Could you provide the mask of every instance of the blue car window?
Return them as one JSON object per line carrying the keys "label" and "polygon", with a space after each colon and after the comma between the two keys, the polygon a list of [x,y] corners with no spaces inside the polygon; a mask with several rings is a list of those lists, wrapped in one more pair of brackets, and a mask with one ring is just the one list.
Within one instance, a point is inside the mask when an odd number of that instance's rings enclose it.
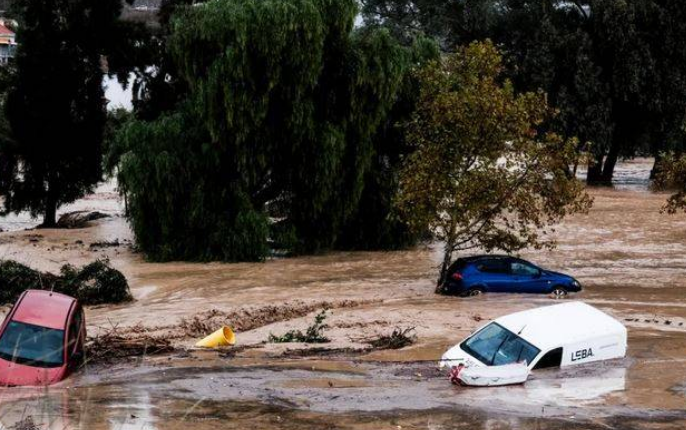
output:
{"label": "blue car window", "polygon": [[511,265],[511,269],[512,273],[516,275],[533,276],[537,275],[539,272],[539,270],[532,266],[521,262],[513,262]]}
{"label": "blue car window", "polygon": [[37,367],[60,367],[63,363],[63,352],[64,330],[52,329],[14,321],[10,321],[0,339],[0,358],[10,361]]}

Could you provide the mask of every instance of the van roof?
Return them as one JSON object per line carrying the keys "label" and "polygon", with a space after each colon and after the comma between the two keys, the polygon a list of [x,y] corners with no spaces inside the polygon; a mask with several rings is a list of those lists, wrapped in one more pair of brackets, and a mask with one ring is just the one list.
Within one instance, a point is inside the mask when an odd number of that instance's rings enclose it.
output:
{"label": "van roof", "polygon": [[547,306],[511,314],[498,318],[495,322],[521,337],[543,351],[547,351],[569,344],[610,336],[626,336],[627,331],[625,326],[617,320],[603,312],[591,306],[581,302],[570,302],[551,306]]}
{"label": "van roof", "polygon": [[41,290],[27,290],[19,304],[12,318],[14,320],[23,323],[56,329],[63,329],[65,328],[70,309],[76,300],[69,296],[63,294]]}

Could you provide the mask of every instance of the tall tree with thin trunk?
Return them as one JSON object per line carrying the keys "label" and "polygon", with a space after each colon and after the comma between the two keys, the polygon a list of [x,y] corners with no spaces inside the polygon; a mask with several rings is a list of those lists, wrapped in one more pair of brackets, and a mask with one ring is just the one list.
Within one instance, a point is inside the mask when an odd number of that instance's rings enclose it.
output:
{"label": "tall tree with thin trunk", "polygon": [[28,210],[35,216],[42,215],[45,228],[55,226],[57,209],[63,204],[71,202],[89,192],[101,178],[101,146],[106,115],[106,103],[102,86],[102,61],[107,52],[115,43],[123,0],[20,0],[14,3],[14,15],[18,21],[17,36],[18,48],[7,94],[5,109],[12,136],[11,142],[1,144],[0,155],[9,167],[3,169],[2,190],[5,212]]}
{"label": "tall tree with thin trunk", "polygon": [[443,245],[443,258],[439,279],[440,286],[455,253],[476,248],[513,252],[528,247],[552,246],[544,235],[546,229],[569,213],[586,210],[591,202],[580,182],[568,173],[576,158],[576,141],[564,139],[557,135],[538,131],[554,112],[547,106],[543,93],[516,93],[510,82],[501,80],[501,58],[492,43],[472,44],[431,64],[419,73],[420,93],[417,109],[407,127],[407,140],[416,149],[405,160],[400,175],[400,190],[396,203],[404,219],[413,227],[421,231],[430,230]]}

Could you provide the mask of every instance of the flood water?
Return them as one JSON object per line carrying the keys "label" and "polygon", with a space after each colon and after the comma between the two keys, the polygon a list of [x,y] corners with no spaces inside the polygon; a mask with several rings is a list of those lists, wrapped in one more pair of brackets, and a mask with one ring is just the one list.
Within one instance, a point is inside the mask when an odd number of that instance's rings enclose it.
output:
{"label": "flood water", "polygon": [[[629,351],[626,359],[566,370],[536,371],[524,387],[470,389],[451,386],[435,362],[446,349],[487,321],[510,312],[556,303],[546,296],[494,295],[465,299],[433,295],[439,252],[434,245],[401,252],[351,252],[242,264],[148,263],[128,245],[133,237],[120,213],[121,204],[111,183],[75,206],[107,211],[115,215],[84,229],[20,231],[8,226],[31,225],[25,218],[6,220],[3,228],[16,230],[0,234],[0,257],[16,259],[44,270],[57,270],[64,263],[83,264],[105,256],[129,278],[135,303],[87,309],[88,331],[92,334],[111,329],[169,337],[178,346],[190,351],[105,365],[91,365],[81,373],[49,389],[6,388],[0,390],[0,428],[157,429],[197,428],[362,429],[686,429],[686,216],[660,214],[666,195],[647,191],[651,160],[638,160],[618,166],[618,187],[589,190],[596,202],[589,213],[572,216],[556,229],[557,249],[522,252],[522,256],[547,268],[575,275],[586,289],[568,300],[583,300],[615,316],[629,327]],[[243,330],[237,332],[238,345],[248,348],[229,355],[192,350],[194,339],[179,328],[181,320],[195,317],[212,325],[228,320]],[[319,309],[328,307],[329,344],[317,345],[331,351],[327,355],[299,353],[313,346],[263,343],[270,334],[305,328]],[[367,352],[362,338],[389,332],[395,327],[415,327],[417,343],[405,349]],[[91,247],[91,243],[119,239],[120,247]]]}

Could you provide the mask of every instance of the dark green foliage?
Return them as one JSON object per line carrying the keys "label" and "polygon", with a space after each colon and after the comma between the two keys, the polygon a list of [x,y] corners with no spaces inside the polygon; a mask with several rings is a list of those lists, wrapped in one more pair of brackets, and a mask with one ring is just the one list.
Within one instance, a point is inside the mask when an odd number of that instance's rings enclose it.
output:
{"label": "dark green foliage", "polygon": [[[120,182],[129,204],[129,213],[140,248],[154,259],[259,260],[269,254],[268,244],[296,252],[316,252],[337,247],[377,247],[409,243],[413,237],[405,233],[401,224],[389,219],[395,169],[404,145],[398,135],[382,140],[406,113],[412,97],[406,90],[410,69],[437,55],[436,45],[424,39],[405,50],[386,31],[352,30],[357,8],[354,0],[233,0],[211,2],[180,10],[172,20],[170,37],[167,43],[179,74],[190,90],[188,100],[173,111],[152,122],[135,121],[121,128],[112,152],[121,159]],[[371,212],[374,228],[355,229],[356,222]],[[269,228],[268,216],[278,221]],[[353,229],[355,236],[344,234]],[[386,229],[379,239],[379,229]]]}
{"label": "dark green foliage", "polygon": [[3,287],[0,291],[0,304],[13,303],[23,291],[30,289],[51,290],[69,295],[78,299],[82,304],[91,305],[109,303],[119,303],[132,300],[127,281],[123,274],[110,266],[108,260],[97,260],[79,269],[69,265],[62,266],[60,276],[48,273],[42,273],[12,260],[1,260],[0,265],[0,283]]}
{"label": "dark green foliage", "polygon": [[14,302],[23,291],[27,289],[48,289],[55,284],[58,278],[54,275],[50,274],[44,274],[12,260],[2,260],[0,263],[0,278],[2,281],[2,288],[0,291],[0,303],[4,304]]}
{"label": "dark green foliage", "polygon": [[[412,148],[407,143],[402,125],[408,121],[415,109],[419,93],[419,86],[416,75],[412,73],[405,73],[394,104],[383,122],[378,128],[373,138],[374,152],[369,170],[366,174],[364,188],[356,212],[350,217],[336,243],[336,248],[351,249],[399,249],[414,244],[421,235],[410,231],[407,226],[394,212],[393,203],[398,187],[398,175],[402,158],[411,152]],[[438,45],[430,39],[419,37],[412,44],[409,52],[411,64],[422,65],[439,57]]]}
{"label": "dark green foliage", "polygon": [[385,26],[400,34],[424,32],[439,37],[445,50],[453,50],[458,45],[488,36],[500,46],[506,58],[508,73],[518,89],[532,91],[542,88],[548,95],[548,102],[560,111],[557,122],[551,125],[564,135],[578,136],[582,149],[591,149],[593,162],[589,170],[589,182],[610,182],[617,159],[643,153],[656,155],[665,150],[682,151],[685,139],[681,125],[686,107],[686,3],[678,0],[590,0],[582,1],[460,0],[452,3],[439,0],[367,0],[363,12],[367,24],[375,26]]}
{"label": "dark green foliage", "polygon": [[127,124],[119,131],[116,150],[124,155],[120,163],[119,184],[126,196],[128,212],[138,245],[154,260],[168,260],[172,259],[201,260],[217,259],[229,261],[262,259],[268,252],[266,241],[269,226],[264,212],[254,210],[245,194],[232,183],[225,180],[226,171],[222,169],[222,156],[210,142],[207,134],[187,107],[182,107],[179,112],[161,117],[154,122],[134,121]]}
{"label": "dark green foliage", "polygon": [[404,68],[403,51],[385,32],[352,33],[353,21],[357,11],[355,2],[322,0],[262,1],[213,2],[187,10],[176,22],[170,46],[183,76],[196,94],[199,112],[217,148],[231,155],[225,168],[238,187],[249,196],[256,207],[281,196],[286,200],[286,217],[295,230],[299,251],[316,251],[333,247],[343,222],[356,209],[373,152],[371,138],[393,101]]}
{"label": "dark green foliage", "polygon": [[110,266],[108,261],[97,260],[79,269],[67,264],[61,268],[61,291],[79,299],[82,303],[90,305],[109,303],[119,303],[132,300],[127,280],[123,274]]}
{"label": "dark green foliage", "polygon": [[483,39],[491,35],[493,26],[503,8],[502,1],[488,0],[456,0],[452,1],[438,0],[363,0],[362,15],[367,26],[389,28],[394,36],[408,43],[419,35],[427,35],[438,40],[444,49],[454,49],[457,45],[470,43],[475,40]]}
{"label": "dark green foliage", "polygon": [[22,0],[14,3],[14,15],[19,22],[17,34],[18,47],[14,64],[16,71],[9,78],[9,87],[5,109],[13,138],[11,142],[1,142],[0,153],[3,159],[2,193],[4,201],[4,212],[28,210],[35,215],[44,214],[44,226],[54,226],[56,208],[83,196],[101,179],[101,146],[105,116],[101,61],[119,34],[117,19],[121,11],[121,0]]}
{"label": "dark green foliage", "polygon": [[104,172],[108,175],[112,175],[120,161],[121,154],[116,142],[119,130],[126,124],[133,119],[133,113],[123,108],[119,108],[112,111],[107,112],[106,122],[103,137],[103,166]]}
{"label": "dark green foliage", "polygon": [[323,331],[330,327],[323,322],[327,318],[326,310],[322,310],[319,314],[316,315],[313,323],[306,329],[305,333],[299,330],[292,330],[280,336],[276,336],[272,334],[269,335],[268,342],[275,343],[287,343],[291,342],[308,343],[327,343],[331,340],[322,333]]}
{"label": "dark green foliage", "polygon": [[128,79],[128,72],[132,71],[135,77],[131,83],[132,95],[132,103],[136,118],[151,121],[157,119],[160,115],[173,111],[187,94],[187,83],[179,78],[176,66],[172,58],[168,53],[167,45],[171,30],[170,19],[173,14],[178,8],[191,4],[202,3],[198,0],[161,0],[156,15],[156,25],[151,25],[129,32],[130,36],[128,42],[122,44],[127,50],[114,59],[116,64],[122,63],[130,66],[125,69],[127,74],[120,77]]}

